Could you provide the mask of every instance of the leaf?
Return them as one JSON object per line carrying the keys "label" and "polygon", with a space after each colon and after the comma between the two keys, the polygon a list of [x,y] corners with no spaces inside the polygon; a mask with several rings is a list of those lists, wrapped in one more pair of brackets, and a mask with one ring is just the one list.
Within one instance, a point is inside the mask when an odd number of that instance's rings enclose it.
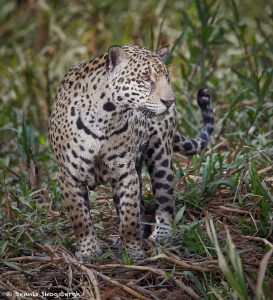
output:
{"label": "leaf", "polygon": [[231,238],[230,234],[228,230],[226,230],[227,235],[228,253],[233,267],[234,273],[235,274],[237,279],[239,282],[240,286],[243,290],[246,295],[247,293],[247,287],[246,282],[244,278],[244,275],[241,260],[239,256],[237,250],[236,252],[235,246]]}
{"label": "leaf", "polygon": [[259,93],[259,101],[265,100],[264,99],[266,95],[269,91],[269,88],[272,82],[273,78],[273,69],[272,68],[268,69],[263,73],[266,74],[266,79]]}
{"label": "leaf", "polygon": [[9,242],[10,241],[4,240],[0,242],[0,256],[2,256]]}
{"label": "leaf", "polygon": [[21,268],[16,264],[3,259],[1,261],[0,259],[0,263],[2,263],[12,269],[15,270],[22,272],[24,272],[22,268]]}
{"label": "leaf", "polygon": [[20,143],[16,143],[17,149],[17,151],[19,154],[24,163],[28,162],[27,161],[27,157],[25,153],[25,151],[23,147]]}
{"label": "leaf", "polygon": [[201,293],[203,298],[201,299],[208,299],[207,293],[204,289],[200,281],[199,280],[192,272],[188,271],[184,271],[183,274],[184,274],[191,277],[191,279],[194,284],[194,285],[199,292]]}
{"label": "leaf", "polygon": [[182,206],[177,213],[175,217],[174,223],[177,224],[182,220],[186,206]]}
{"label": "leaf", "polygon": [[167,65],[171,64],[173,57],[173,53],[176,47],[181,44],[185,36],[186,31],[187,27],[186,25],[184,29],[176,40],[168,56],[166,61],[166,65]]}
{"label": "leaf", "polygon": [[267,268],[267,266],[269,262],[269,260],[273,253],[273,246],[263,257],[260,264],[259,269],[258,277],[257,282],[256,290],[256,294],[259,300],[260,299],[265,299],[264,293],[263,292],[262,287],[264,280],[265,275]]}
{"label": "leaf", "polygon": [[[242,277],[239,271],[239,273],[238,274],[238,270],[240,270],[240,267],[232,272],[232,271],[229,267],[225,258],[222,252],[218,241],[216,232],[212,219],[210,219],[210,220],[206,222],[206,226],[207,232],[211,241],[215,247],[217,254],[219,267],[227,280],[230,286],[234,289],[241,300],[246,300],[248,299],[248,295],[245,287],[246,285],[245,281],[243,280],[242,282]],[[231,249],[230,255],[230,259],[235,263],[235,261],[240,264],[241,264],[241,260],[240,259],[230,238],[230,240],[228,240],[228,245]],[[238,275],[241,276],[239,283],[238,281]],[[243,285],[240,284],[243,282]]]}
{"label": "leaf", "polygon": [[249,78],[245,75],[235,70],[233,70],[234,74],[235,72],[239,79],[240,80],[252,91],[256,90],[255,89],[255,85],[250,78]]}

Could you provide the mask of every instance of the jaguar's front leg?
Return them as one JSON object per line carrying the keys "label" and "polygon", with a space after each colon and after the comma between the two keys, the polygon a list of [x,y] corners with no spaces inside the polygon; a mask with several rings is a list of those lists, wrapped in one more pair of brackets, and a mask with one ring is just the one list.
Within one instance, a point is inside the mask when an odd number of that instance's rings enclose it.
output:
{"label": "jaguar's front leg", "polygon": [[77,241],[77,250],[76,255],[79,259],[89,261],[91,257],[102,256],[102,251],[100,242],[96,236],[89,209],[88,191],[86,186],[75,178],[69,177],[69,174],[64,171],[59,170],[58,174],[58,178],[61,194],[63,199],[67,214],[73,227],[74,231]]}
{"label": "jaguar's front leg", "polygon": [[117,168],[114,173],[115,174],[115,178],[112,182],[113,191],[115,192],[115,203],[118,213],[120,221],[120,237],[122,242],[129,254],[133,259],[139,260],[145,258],[145,253],[142,247],[142,241],[140,225],[140,207],[139,194],[140,190],[139,183],[139,178],[134,166],[131,168]]}
{"label": "jaguar's front leg", "polygon": [[163,142],[159,138],[150,139],[150,141],[145,156],[145,161],[150,175],[156,206],[155,217],[157,226],[155,228],[150,238],[150,239],[160,243],[165,243],[171,235],[174,215],[175,211],[174,190],[174,181],[171,158],[172,158],[172,149],[171,138]]}

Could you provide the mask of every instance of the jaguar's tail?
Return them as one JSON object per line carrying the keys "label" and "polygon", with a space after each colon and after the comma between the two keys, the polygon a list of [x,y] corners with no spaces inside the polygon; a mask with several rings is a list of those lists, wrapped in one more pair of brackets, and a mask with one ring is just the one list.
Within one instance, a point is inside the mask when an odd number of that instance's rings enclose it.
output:
{"label": "jaguar's tail", "polygon": [[197,96],[197,101],[202,113],[203,125],[198,137],[194,139],[189,139],[185,137],[177,131],[176,132],[173,139],[173,147],[174,151],[182,153],[184,155],[188,155],[188,156],[192,155],[197,154],[203,151],[207,145],[210,137],[214,129],[214,117],[213,112],[210,106],[210,95],[207,89],[199,89]]}

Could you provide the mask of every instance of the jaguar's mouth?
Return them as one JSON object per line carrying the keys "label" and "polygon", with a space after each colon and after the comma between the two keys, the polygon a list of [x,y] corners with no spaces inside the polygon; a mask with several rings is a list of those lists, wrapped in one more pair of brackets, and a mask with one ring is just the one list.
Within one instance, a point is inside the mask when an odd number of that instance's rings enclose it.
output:
{"label": "jaguar's mouth", "polygon": [[161,103],[166,106],[167,110],[169,110],[171,106],[175,104],[175,99],[168,100],[162,99],[160,99]]}
{"label": "jaguar's mouth", "polygon": [[152,118],[156,116],[157,115],[155,111],[145,106],[142,106],[138,108],[138,112],[139,110],[143,115],[144,116],[150,118]]}
{"label": "jaguar's mouth", "polygon": [[162,115],[166,113],[171,109],[172,109],[173,105],[176,102],[173,100],[167,100],[159,99],[161,100],[157,103],[147,102],[140,106],[138,109],[140,111],[145,115],[143,116],[152,117]]}

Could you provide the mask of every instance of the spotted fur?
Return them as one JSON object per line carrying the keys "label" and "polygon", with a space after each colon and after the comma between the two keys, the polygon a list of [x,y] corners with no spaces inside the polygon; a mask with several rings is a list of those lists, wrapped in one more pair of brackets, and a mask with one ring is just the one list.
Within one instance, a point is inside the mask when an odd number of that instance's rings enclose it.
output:
{"label": "spotted fur", "polygon": [[157,225],[149,238],[163,243],[170,235],[175,208],[173,195],[174,185],[172,166],[173,150],[189,155],[200,153],[206,146],[213,129],[213,115],[210,106],[210,97],[207,90],[199,90],[197,97],[203,118],[203,126],[198,139],[187,139],[176,131],[176,116],[175,97],[171,86],[167,69],[163,62],[168,52],[167,46],[155,52],[139,46],[111,46],[106,54],[88,62],[78,64],[71,69],[61,82],[56,98],[56,103],[49,121],[49,140],[58,164],[58,180],[65,207],[77,239],[77,256],[84,259],[101,254],[101,246],[95,234],[89,208],[88,191],[105,182],[111,182],[113,193],[113,198],[120,221],[120,232],[121,240],[131,256],[137,260],[146,257],[142,245],[142,237],[141,222],[144,211],[144,204],[141,193],[141,169],[144,161],[150,174],[156,207],[155,216]]}

